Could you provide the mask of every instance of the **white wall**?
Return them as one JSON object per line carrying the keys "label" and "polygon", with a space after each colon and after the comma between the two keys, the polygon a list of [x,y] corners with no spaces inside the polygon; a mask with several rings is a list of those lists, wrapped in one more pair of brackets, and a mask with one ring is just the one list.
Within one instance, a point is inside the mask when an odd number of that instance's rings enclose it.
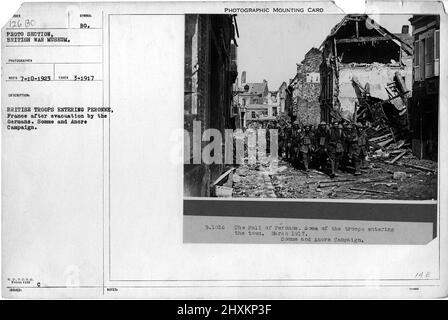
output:
{"label": "white wall", "polygon": [[411,88],[412,74],[411,67],[404,71],[403,68],[388,66],[380,64],[374,64],[368,67],[353,67],[345,66],[340,68],[339,73],[339,93],[338,97],[341,104],[343,114],[353,114],[357,98],[355,90],[352,84],[352,80],[355,76],[364,88],[367,82],[370,84],[370,95],[384,100],[389,98],[386,89],[387,84],[393,82],[395,72],[399,71],[402,76],[405,76],[405,81],[408,88]]}

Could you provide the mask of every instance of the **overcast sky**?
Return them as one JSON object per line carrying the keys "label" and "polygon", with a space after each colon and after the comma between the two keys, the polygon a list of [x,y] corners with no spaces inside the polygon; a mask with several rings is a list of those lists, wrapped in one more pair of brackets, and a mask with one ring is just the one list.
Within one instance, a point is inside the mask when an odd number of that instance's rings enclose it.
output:
{"label": "overcast sky", "polygon": [[[318,48],[334,26],[341,21],[344,15],[297,15],[291,14],[277,15],[273,14],[267,15],[260,15],[251,14],[247,15],[237,15],[237,21],[240,36],[237,40],[238,44],[238,69],[240,77],[242,71],[247,71],[246,82],[260,82],[265,78],[268,82],[269,90],[277,90],[283,81],[287,81],[295,76],[296,64],[302,61],[306,52],[314,46]],[[410,25],[409,21],[410,15],[384,15],[380,16],[370,15],[374,20],[394,34],[401,32],[402,25]]]}

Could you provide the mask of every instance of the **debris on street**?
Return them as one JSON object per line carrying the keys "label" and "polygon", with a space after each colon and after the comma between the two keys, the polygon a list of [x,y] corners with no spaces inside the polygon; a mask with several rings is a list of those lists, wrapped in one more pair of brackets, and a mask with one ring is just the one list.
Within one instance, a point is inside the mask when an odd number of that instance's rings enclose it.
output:
{"label": "debris on street", "polygon": [[242,197],[271,198],[320,199],[382,199],[405,200],[416,199],[420,200],[427,199],[437,199],[437,163],[429,160],[424,161],[427,171],[414,167],[423,167],[414,164],[422,161],[408,155],[408,158],[399,163],[390,164],[381,160],[371,160],[368,168],[364,170],[362,177],[354,177],[351,173],[341,172],[335,179],[329,179],[325,173],[315,170],[308,172],[295,168],[288,162],[281,160],[277,163],[279,170],[270,170],[268,165],[253,164],[255,165],[241,164],[235,171],[234,176],[240,177],[233,180],[233,192],[232,197],[238,198]]}

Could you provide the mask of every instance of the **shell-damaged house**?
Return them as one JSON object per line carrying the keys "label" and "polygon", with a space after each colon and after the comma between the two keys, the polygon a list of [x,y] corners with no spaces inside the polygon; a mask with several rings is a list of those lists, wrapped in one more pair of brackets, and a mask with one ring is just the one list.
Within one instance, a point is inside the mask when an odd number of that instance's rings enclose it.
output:
{"label": "shell-damaged house", "polygon": [[381,26],[367,15],[347,15],[331,31],[321,46],[323,53],[320,69],[321,77],[321,93],[320,97],[321,119],[327,121],[343,118],[352,120],[359,109],[361,101],[367,96],[375,101],[386,101],[391,106],[396,105],[397,110],[390,110],[394,113],[400,113],[402,109],[406,107],[406,99],[394,99],[403,97],[403,93],[410,94],[409,90],[412,86],[412,37],[407,26],[402,27],[401,33],[392,33]]}

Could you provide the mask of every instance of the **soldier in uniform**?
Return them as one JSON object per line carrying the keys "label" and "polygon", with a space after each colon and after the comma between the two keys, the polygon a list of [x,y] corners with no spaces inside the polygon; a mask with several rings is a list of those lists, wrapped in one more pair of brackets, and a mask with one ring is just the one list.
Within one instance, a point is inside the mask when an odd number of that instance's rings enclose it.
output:
{"label": "soldier in uniform", "polygon": [[307,125],[304,130],[300,134],[299,138],[300,152],[304,167],[306,172],[310,171],[309,170],[309,167],[310,157],[313,150],[313,140],[314,138],[311,130],[311,126]]}
{"label": "soldier in uniform", "polygon": [[293,123],[291,128],[290,145],[290,161],[293,166],[296,166],[298,161],[298,138],[297,138],[300,133],[301,129],[297,123]]}
{"label": "soldier in uniform", "polygon": [[316,163],[317,159],[317,144],[316,140],[317,126],[315,125],[311,126],[310,124],[310,130],[312,139],[311,143],[311,147],[312,151],[310,155],[309,164],[314,163]]}
{"label": "soldier in uniform", "polygon": [[328,150],[328,155],[330,159],[331,167],[331,173],[329,177],[334,178],[339,168],[339,164],[341,159],[342,159],[344,148],[343,149],[342,138],[343,134],[342,129],[342,124],[338,124],[337,122],[333,122],[329,132]]}
{"label": "soldier in uniform", "polygon": [[327,147],[329,140],[329,131],[328,133],[326,122],[322,121],[319,125],[317,130],[316,133],[316,140],[317,160],[318,166],[319,170],[320,170],[324,169],[326,165],[327,151]]}
{"label": "soldier in uniform", "polygon": [[351,133],[351,128],[349,128],[349,122],[347,121],[340,121],[340,126],[342,126],[342,136],[341,138],[343,146],[343,154],[341,160],[341,166],[343,171],[346,171],[346,167],[348,166],[350,162],[349,151],[349,137]]}
{"label": "soldier in uniform", "polygon": [[353,126],[350,122],[347,126],[347,134],[346,138],[348,147],[348,153],[347,155],[349,160],[351,160],[353,165],[354,165],[355,169],[354,175],[361,175],[360,166],[360,150],[358,134],[356,126]]}
{"label": "soldier in uniform", "polygon": [[287,123],[285,129],[285,142],[284,146],[285,152],[285,160],[290,162],[292,157],[291,148],[292,139],[293,131],[293,123]]}
{"label": "soldier in uniform", "polygon": [[279,128],[279,157],[287,160],[289,156],[288,153],[288,140],[289,136],[288,135],[289,127],[289,123],[285,122],[282,122]]}
{"label": "soldier in uniform", "polygon": [[278,137],[279,141],[278,146],[278,156],[280,159],[282,158],[284,153],[285,153],[285,146],[286,142],[285,135],[285,130],[284,126],[278,125]]}
{"label": "soldier in uniform", "polygon": [[367,135],[365,131],[365,127],[363,124],[359,123],[357,124],[358,136],[358,142],[360,150],[361,169],[365,169],[367,168],[366,163],[366,159],[368,147],[368,144]]}

